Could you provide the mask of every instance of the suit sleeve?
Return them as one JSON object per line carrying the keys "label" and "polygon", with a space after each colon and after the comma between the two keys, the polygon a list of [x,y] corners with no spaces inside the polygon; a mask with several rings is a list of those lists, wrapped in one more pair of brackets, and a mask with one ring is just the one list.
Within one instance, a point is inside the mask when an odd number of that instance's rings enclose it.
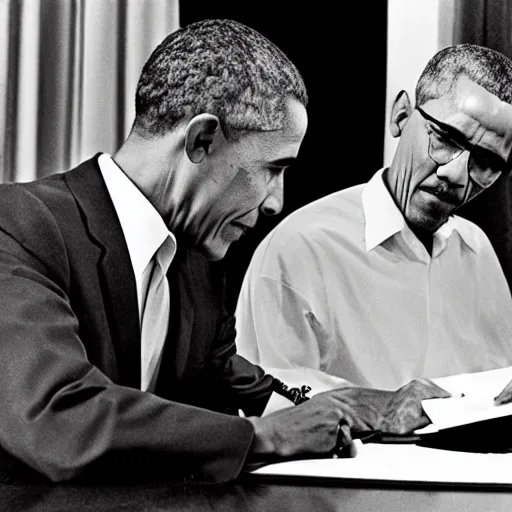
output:
{"label": "suit sleeve", "polygon": [[148,460],[159,459],[161,471],[172,473],[185,471],[197,479],[221,483],[237,477],[242,468],[254,434],[252,425],[245,419],[173,402],[139,390],[117,385],[88,361],[85,348],[79,337],[78,321],[70,305],[66,292],[67,287],[72,286],[65,249],[55,223],[51,223],[50,214],[41,210],[30,232],[31,236],[40,237],[41,253],[37,254],[24,243],[23,236],[13,236],[8,219],[2,218],[0,226],[0,444],[3,449],[54,481],[68,480],[121,456],[126,473],[145,473],[150,466],[140,466],[136,455],[141,454]]}
{"label": "suit sleeve", "polygon": [[273,377],[265,372],[262,368],[250,362],[242,356],[238,355],[235,340],[236,336],[234,315],[229,314],[225,306],[225,275],[222,265],[214,278],[221,292],[220,297],[220,316],[214,345],[210,354],[210,369],[215,380],[221,383],[222,389],[221,393],[225,398],[225,409],[236,415],[240,408],[246,416],[260,416],[263,412],[272,393]]}

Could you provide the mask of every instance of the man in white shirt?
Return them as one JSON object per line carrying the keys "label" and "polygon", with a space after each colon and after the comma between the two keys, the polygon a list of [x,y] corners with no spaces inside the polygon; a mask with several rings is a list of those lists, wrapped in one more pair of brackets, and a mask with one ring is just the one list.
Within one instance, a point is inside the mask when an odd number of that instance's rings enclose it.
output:
{"label": "man in white shirt", "polygon": [[[509,168],[512,143],[512,63],[498,52],[472,45],[460,45],[441,50],[430,60],[417,84],[415,109],[404,91],[399,94],[391,111],[390,128],[392,135],[400,138],[391,167],[378,171],[368,183],[337,192],[304,207],[290,215],[268,235],[255,252],[243,283],[236,311],[238,352],[288,382],[308,382],[314,392],[341,387],[338,396],[346,395],[348,406],[355,416],[365,417],[365,404],[372,395],[370,389],[402,392],[411,380],[497,368],[512,365],[512,301],[505,278],[488,239],[476,225],[454,215],[455,210],[488,187]],[[394,422],[381,413],[392,403],[391,392],[372,413],[370,428],[390,429]],[[404,431],[420,425],[413,422],[398,429]],[[351,148],[337,147],[340,155]],[[344,168],[340,172],[358,172]]]}

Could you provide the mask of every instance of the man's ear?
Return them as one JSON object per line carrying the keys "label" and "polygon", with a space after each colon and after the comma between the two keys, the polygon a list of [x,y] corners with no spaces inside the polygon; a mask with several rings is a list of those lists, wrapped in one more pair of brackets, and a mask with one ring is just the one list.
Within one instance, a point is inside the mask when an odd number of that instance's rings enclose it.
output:
{"label": "man's ear", "polygon": [[400,136],[406,122],[412,113],[413,109],[408,95],[406,91],[402,89],[398,94],[393,103],[391,113],[389,126],[391,135],[396,138]]}
{"label": "man's ear", "polygon": [[212,145],[217,137],[223,136],[220,126],[220,121],[217,116],[205,113],[196,116],[190,120],[186,128],[185,137],[185,148],[188,158],[194,163],[200,163],[207,154],[211,152]]}

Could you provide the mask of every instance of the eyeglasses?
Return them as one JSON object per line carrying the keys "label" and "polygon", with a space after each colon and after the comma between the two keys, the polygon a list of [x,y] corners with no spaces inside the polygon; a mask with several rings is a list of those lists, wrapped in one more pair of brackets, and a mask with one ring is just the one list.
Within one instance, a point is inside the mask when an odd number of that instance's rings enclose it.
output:
{"label": "eyeglasses", "polygon": [[486,188],[493,184],[499,177],[504,172],[508,171],[508,167],[502,158],[488,150],[480,147],[469,144],[462,134],[452,127],[437,120],[425,112],[419,107],[415,107],[426,121],[425,125],[429,136],[429,157],[440,166],[444,165],[452,161],[458,157],[465,151],[469,151],[469,156],[467,162],[467,170],[469,178],[481,188]]}

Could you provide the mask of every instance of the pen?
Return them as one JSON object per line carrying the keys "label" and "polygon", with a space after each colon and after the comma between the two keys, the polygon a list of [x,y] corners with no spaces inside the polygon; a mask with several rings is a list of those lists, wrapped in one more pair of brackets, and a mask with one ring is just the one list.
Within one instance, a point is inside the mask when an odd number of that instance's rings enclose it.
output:
{"label": "pen", "polygon": [[366,443],[370,442],[384,444],[411,444],[416,442],[420,440],[420,436],[415,434],[408,434],[402,435],[398,434],[384,433],[378,430],[373,431],[364,431],[354,434],[362,443]]}
{"label": "pen", "polygon": [[376,438],[374,442],[378,443],[387,444],[413,444],[421,439],[419,435],[389,435],[383,434]]}

